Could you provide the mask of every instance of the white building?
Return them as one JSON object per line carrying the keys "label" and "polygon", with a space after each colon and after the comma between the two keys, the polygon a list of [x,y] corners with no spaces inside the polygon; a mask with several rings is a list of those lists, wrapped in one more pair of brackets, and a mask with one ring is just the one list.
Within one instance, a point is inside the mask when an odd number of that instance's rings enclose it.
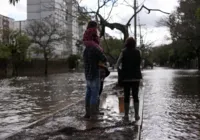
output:
{"label": "white building", "polygon": [[25,20],[23,21],[15,21],[14,24],[14,30],[20,31],[24,31],[26,27],[27,23],[27,21]]}
{"label": "white building", "polygon": [[9,37],[7,33],[6,35],[6,31],[9,31],[13,29],[14,25],[14,19],[1,15],[0,16],[0,41],[3,42],[8,42],[9,41]]}
{"label": "white building", "polygon": [[[59,56],[66,57],[70,54],[76,54],[78,53],[78,49],[76,45],[77,41],[78,40],[82,40],[82,36],[85,26],[79,25],[77,21],[78,11],[77,5],[72,3],[73,0],[27,0],[27,20],[40,20],[46,17],[51,16],[53,15],[56,21],[57,21],[62,24],[63,24],[63,27],[66,28],[71,37],[66,41],[68,42],[64,44],[60,44],[59,47],[57,45],[56,48],[55,53]],[[21,29],[23,28],[22,26]]]}

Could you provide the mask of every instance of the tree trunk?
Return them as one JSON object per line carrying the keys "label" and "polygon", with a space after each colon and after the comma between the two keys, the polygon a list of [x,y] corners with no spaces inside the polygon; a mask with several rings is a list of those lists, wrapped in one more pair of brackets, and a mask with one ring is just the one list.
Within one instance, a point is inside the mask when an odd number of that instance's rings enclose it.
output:
{"label": "tree trunk", "polygon": [[46,77],[48,74],[48,58],[46,53],[44,54],[45,64],[44,73]]}
{"label": "tree trunk", "polygon": [[12,58],[12,75],[13,77],[18,76],[18,71],[17,60],[17,56],[16,58],[15,53]]}

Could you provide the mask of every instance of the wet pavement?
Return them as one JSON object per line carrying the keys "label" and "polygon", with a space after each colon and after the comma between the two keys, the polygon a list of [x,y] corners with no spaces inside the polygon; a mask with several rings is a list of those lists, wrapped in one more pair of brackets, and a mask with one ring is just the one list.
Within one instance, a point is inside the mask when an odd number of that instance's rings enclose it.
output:
{"label": "wet pavement", "polygon": [[37,122],[25,128],[20,132],[6,139],[7,140],[27,140],[25,139],[32,140],[58,140],[56,139],[63,140],[67,139],[76,140],[86,140],[91,139],[95,140],[100,139],[108,139],[113,140],[118,139],[116,140],[122,139],[131,140],[139,138],[139,122],[136,123],[134,119],[134,114],[133,107],[131,107],[130,116],[130,121],[123,121],[122,116],[123,118],[123,110],[120,109],[123,104],[122,100],[120,98],[121,90],[117,90],[113,89],[114,84],[110,86],[106,87],[104,91],[106,91],[102,97],[102,101],[100,106],[101,110],[105,114],[101,115],[98,115],[96,119],[92,120],[85,120],[83,117],[85,112],[84,105],[84,99],[79,101],[72,105],[55,113],[55,114]]}
{"label": "wet pavement", "polygon": [[[69,73],[65,74],[50,75],[49,77],[20,77],[8,79],[4,79],[0,80],[0,140],[7,136],[11,135],[15,133],[20,129],[29,125],[34,122],[51,114],[61,109],[66,107],[71,104],[76,102],[84,97],[85,93],[85,83],[84,74],[80,73]],[[116,76],[113,77],[112,74],[105,80],[105,86],[116,82]]]}
{"label": "wet pavement", "polygon": [[[1,80],[0,101],[0,136],[4,136],[7,134],[13,134],[21,127],[30,126],[8,139],[23,139],[38,140],[42,139],[53,140],[76,139],[80,140],[91,139],[109,139],[113,140],[118,139],[123,140],[139,138],[140,132],[140,123],[142,123],[141,138],[143,140],[200,140],[200,75],[198,71],[194,70],[175,70],[160,68],[156,68],[153,70],[143,70],[143,80],[140,89],[140,96],[144,96],[144,106],[140,113],[143,112],[143,120],[135,124],[133,119],[134,113],[133,109],[131,109],[130,118],[132,118],[130,122],[122,122],[123,110],[123,105],[122,90],[113,88],[113,85],[116,81],[117,77],[117,73],[111,73],[111,76],[106,79],[105,85],[107,85],[102,96],[101,111],[103,111],[105,115],[99,115],[97,119],[92,122],[83,120],[82,117],[84,114],[84,103],[83,99],[85,91],[84,77],[83,74],[71,73],[69,74],[53,75],[47,78],[39,77],[23,77],[15,79],[9,79]],[[46,119],[39,119],[46,116],[48,116]]]}
{"label": "wet pavement", "polygon": [[144,79],[143,85],[144,95],[144,103],[142,132],[141,136],[142,136],[141,140],[200,140],[200,73],[196,70],[177,70],[157,68],[158,69],[146,71],[143,73]]}
{"label": "wet pavement", "polygon": [[5,136],[9,135],[16,132],[16,131],[32,122],[33,122],[45,116],[78,100],[84,96],[84,79],[83,74],[76,73],[67,73],[69,74],[53,75],[46,78],[44,77],[22,77],[7,79],[0,80],[0,139]]}

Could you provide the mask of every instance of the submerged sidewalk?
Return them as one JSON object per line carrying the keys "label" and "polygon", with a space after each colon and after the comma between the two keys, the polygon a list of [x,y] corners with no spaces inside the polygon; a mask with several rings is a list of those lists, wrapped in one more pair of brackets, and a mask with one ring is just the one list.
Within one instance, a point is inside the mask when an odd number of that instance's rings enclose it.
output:
{"label": "submerged sidewalk", "polygon": [[[133,106],[130,110],[130,122],[126,122],[122,121],[123,113],[123,101],[120,97],[122,92],[120,89],[114,89],[113,86],[109,86],[104,89],[104,92],[101,101],[101,111],[104,112],[104,115],[99,115],[97,119],[92,121],[87,121],[83,119],[85,111],[84,106],[84,98],[79,101],[64,109],[63,109],[52,115],[40,120],[25,128],[21,131],[10,137],[6,138],[6,140],[97,140],[101,139],[112,140],[135,140],[139,139],[142,120],[143,100],[143,94],[141,90],[140,95],[140,111],[139,111],[141,118],[136,124],[134,121],[134,115]],[[131,107],[132,103],[131,101]]]}

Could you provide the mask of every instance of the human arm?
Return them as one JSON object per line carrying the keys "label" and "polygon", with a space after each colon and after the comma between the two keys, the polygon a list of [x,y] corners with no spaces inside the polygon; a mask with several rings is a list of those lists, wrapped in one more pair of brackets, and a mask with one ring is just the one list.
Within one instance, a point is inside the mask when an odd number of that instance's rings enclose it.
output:
{"label": "human arm", "polygon": [[95,54],[97,57],[99,62],[103,62],[103,63],[107,62],[107,59],[105,55],[100,49],[101,48],[95,48],[96,52],[95,50]]}
{"label": "human arm", "polygon": [[121,63],[123,55],[123,53],[121,52],[118,59],[116,65],[117,70],[118,69]]}

